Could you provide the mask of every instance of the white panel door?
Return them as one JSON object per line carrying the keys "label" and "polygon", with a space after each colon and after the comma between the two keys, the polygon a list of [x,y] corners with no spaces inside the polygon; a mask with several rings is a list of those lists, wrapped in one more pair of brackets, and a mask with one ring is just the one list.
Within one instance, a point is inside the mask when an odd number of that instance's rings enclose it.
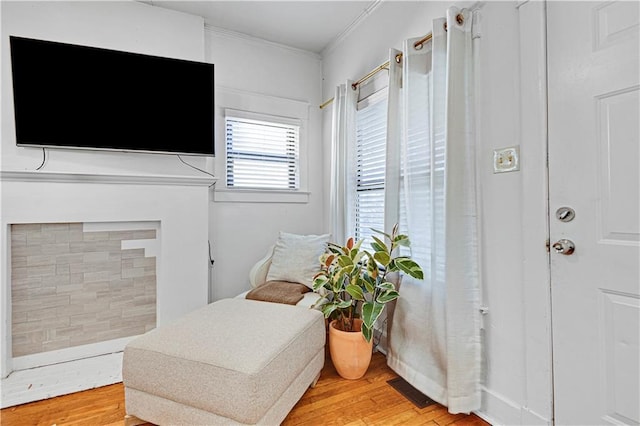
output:
{"label": "white panel door", "polygon": [[[640,320],[640,130],[639,29],[640,3],[636,1],[606,2],[563,2],[549,1],[547,5],[550,236],[552,245],[562,239],[574,241],[574,254],[562,254],[551,248],[552,314],[555,424],[640,424],[639,355]],[[556,210],[564,206],[575,209],[575,218],[567,223],[556,218]]]}

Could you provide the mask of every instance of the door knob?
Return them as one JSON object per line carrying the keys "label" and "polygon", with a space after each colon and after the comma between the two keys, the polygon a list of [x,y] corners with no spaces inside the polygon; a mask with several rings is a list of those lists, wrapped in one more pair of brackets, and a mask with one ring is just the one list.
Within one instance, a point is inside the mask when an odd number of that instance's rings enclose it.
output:
{"label": "door knob", "polygon": [[575,244],[570,240],[566,239],[560,239],[552,245],[553,249],[558,253],[566,255],[570,255],[574,252],[575,248]]}

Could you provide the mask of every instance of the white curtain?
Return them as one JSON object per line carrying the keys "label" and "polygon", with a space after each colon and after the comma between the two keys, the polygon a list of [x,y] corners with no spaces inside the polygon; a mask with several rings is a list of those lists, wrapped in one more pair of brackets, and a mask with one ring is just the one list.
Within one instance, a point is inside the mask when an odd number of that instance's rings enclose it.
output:
{"label": "white curtain", "polygon": [[[412,257],[423,267],[425,278],[422,282],[404,276],[400,286],[400,295],[394,311],[387,359],[390,367],[416,388],[447,407],[451,413],[469,412],[480,408],[480,377],[481,359],[479,297],[480,281],[478,270],[478,221],[476,207],[475,151],[473,132],[472,61],[471,12],[448,8],[447,17],[433,22],[433,38],[420,49],[414,48],[415,39],[405,41],[403,56],[403,86],[398,107],[401,116],[399,153],[401,166],[396,178],[400,186],[399,217],[401,227],[409,234],[412,244]],[[465,21],[460,22],[459,13]]]}
{"label": "white curtain", "polygon": [[384,214],[385,232],[391,233],[393,226],[399,222],[400,196],[400,179],[401,153],[400,149],[402,132],[401,133],[402,117],[401,105],[402,87],[402,75],[403,71],[401,61],[396,59],[402,57],[402,52],[395,49],[390,49],[389,54],[389,73],[387,107],[386,163],[385,178],[385,209]]}
{"label": "white curtain", "polygon": [[349,150],[355,143],[355,118],[357,103],[357,92],[352,89],[352,82],[348,81],[337,87],[333,104],[331,155],[330,214],[330,231],[332,235],[332,241],[340,244],[345,242],[352,232],[353,226],[349,222],[352,216],[351,211],[352,207],[348,203],[350,191],[353,185],[353,180],[350,176],[351,165]]}

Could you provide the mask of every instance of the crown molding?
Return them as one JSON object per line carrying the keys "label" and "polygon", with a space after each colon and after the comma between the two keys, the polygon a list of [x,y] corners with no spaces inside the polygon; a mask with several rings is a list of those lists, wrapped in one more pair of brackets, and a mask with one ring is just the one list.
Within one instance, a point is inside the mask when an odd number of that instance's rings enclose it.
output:
{"label": "crown molding", "polygon": [[338,46],[361,24],[374,10],[378,8],[383,1],[384,0],[373,0],[351,24],[337,36],[325,47],[321,53],[321,57],[325,57],[329,54]]}
{"label": "crown molding", "polygon": [[270,41],[243,33],[218,27],[205,23],[205,32],[216,36],[248,42],[255,44],[277,48],[299,55],[312,58],[319,61],[322,59],[321,55],[317,53],[297,48],[287,45]]}

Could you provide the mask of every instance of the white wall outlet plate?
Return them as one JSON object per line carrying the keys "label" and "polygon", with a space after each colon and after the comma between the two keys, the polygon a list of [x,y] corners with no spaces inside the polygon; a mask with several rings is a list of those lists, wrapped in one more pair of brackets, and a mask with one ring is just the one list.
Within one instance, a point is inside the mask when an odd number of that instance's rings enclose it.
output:
{"label": "white wall outlet plate", "polygon": [[500,173],[516,171],[520,170],[520,159],[519,146],[513,146],[494,150],[493,163],[493,167],[494,173]]}

